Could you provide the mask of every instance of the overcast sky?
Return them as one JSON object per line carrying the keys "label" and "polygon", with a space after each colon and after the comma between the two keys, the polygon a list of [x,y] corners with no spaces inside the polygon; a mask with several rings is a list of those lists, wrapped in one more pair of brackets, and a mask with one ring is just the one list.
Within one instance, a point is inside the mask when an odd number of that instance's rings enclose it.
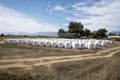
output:
{"label": "overcast sky", "polygon": [[94,30],[96,30],[100,28],[105,28],[109,31],[120,31],[120,0],[0,0],[0,33],[7,32],[27,32],[31,33],[40,32],[44,32],[48,31],[53,32],[58,31],[59,28],[63,28],[63,29],[67,30],[67,27],[70,21],[76,21],[81,22],[84,26],[84,27],[89,29],[93,31]]}

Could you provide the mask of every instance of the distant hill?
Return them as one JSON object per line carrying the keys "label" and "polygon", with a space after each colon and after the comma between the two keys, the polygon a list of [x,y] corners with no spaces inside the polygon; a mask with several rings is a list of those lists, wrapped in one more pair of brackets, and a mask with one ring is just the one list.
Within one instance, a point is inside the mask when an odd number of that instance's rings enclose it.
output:
{"label": "distant hill", "polygon": [[8,35],[8,34],[13,35],[22,35],[35,36],[51,36],[55,37],[58,36],[57,32],[44,32],[32,33],[20,32],[7,32],[3,34]]}
{"label": "distant hill", "polygon": [[57,32],[37,32],[39,33],[35,33],[32,35],[36,35],[45,36],[58,36]]}

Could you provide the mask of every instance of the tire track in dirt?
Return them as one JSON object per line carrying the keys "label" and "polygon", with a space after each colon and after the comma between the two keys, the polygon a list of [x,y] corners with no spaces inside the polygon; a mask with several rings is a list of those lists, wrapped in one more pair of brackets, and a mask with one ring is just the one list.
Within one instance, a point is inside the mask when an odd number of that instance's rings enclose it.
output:
{"label": "tire track in dirt", "polygon": [[104,56],[97,55],[95,56],[96,55],[92,56],[80,57],[69,59],[58,60],[44,63],[38,63],[33,66],[47,65],[53,64],[56,63],[68,62],[73,61],[77,61],[91,59],[95,59],[104,58],[111,57],[115,54],[119,53],[120,51],[119,49],[118,51],[116,51]]}
{"label": "tire track in dirt", "polygon": [[2,60],[0,62],[14,62],[19,61],[17,62],[28,61],[32,61],[45,60],[52,60],[50,59],[54,60],[59,59],[57,60],[62,59],[72,58],[76,58],[79,57],[77,58],[83,57],[92,56],[101,55],[107,52],[109,52],[113,50],[116,51],[116,49],[120,49],[120,47],[115,47],[117,48],[114,48],[102,51],[98,52],[95,54],[85,54],[79,55],[65,56],[56,57],[58,56],[49,57],[37,58],[23,58],[19,59],[21,58],[17,59],[14,59]]}
{"label": "tire track in dirt", "polygon": [[[72,61],[77,61],[91,59],[96,59],[100,58],[111,57],[115,54],[119,52],[120,52],[120,47],[117,47],[110,49],[98,52],[99,53],[93,54],[89,54],[79,55],[65,56],[57,57],[53,56],[55,57],[50,57],[36,58],[23,58],[19,59],[7,60],[2,60],[1,59],[0,64],[3,63],[7,63],[9,64],[1,65],[0,68],[8,68],[12,67],[13,69],[15,67],[20,68],[18,67],[23,68],[29,68],[37,66],[45,65],[49,65],[57,63],[67,62]],[[28,62],[32,64],[27,64],[26,66],[25,61],[27,63]],[[106,53],[110,53],[108,54],[106,55]],[[104,53],[105,55],[103,55]]]}

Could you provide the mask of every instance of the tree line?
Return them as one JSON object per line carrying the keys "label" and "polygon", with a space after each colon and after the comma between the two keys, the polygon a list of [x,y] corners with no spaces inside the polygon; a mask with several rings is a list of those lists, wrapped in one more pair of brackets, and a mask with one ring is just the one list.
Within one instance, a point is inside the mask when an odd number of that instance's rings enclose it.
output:
{"label": "tree line", "polygon": [[[84,28],[83,24],[80,22],[73,22],[73,21],[69,23],[68,27],[68,31],[66,31],[62,28],[58,30],[58,35],[61,33],[76,33],[78,38],[84,37],[87,38],[103,38],[107,37],[106,32],[107,34],[108,30],[104,28],[94,31],[92,31],[86,28]],[[109,35],[116,35],[113,33],[109,33]]]}

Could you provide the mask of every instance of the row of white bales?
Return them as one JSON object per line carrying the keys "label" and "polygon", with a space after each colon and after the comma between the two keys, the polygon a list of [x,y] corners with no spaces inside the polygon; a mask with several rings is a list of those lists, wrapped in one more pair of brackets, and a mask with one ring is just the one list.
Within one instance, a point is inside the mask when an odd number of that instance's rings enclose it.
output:
{"label": "row of white bales", "polygon": [[50,47],[65,48],[69,48],[78,49],[82,48],[93,49],[98,49],[99,47],[103,47],[107,45],[107,44],[111,44],[113,42],[109,40],[102,40],[88,39],[70,39],[56,38],[23,38],[21,39],[6,39],[4,40],[4,44],[26,44],[35,46],[46,47]]}

